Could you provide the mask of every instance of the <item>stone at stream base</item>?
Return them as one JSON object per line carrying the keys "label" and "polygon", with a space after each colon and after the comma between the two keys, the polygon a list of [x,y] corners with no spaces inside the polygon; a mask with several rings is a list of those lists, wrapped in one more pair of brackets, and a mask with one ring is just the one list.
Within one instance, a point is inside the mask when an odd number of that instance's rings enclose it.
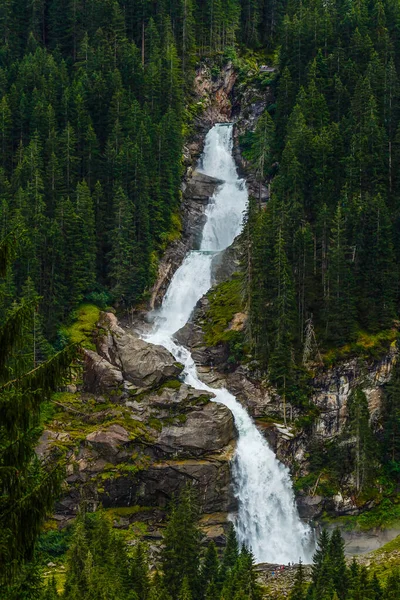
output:
{"label": "stone at stream base", "polygon": [[90,389],[95,393],[106,393],[123,385],[123,376],[121,371],[105,360],[105,359],[95,352],[91,350],[85,350],[85,358],[84,381],[86,389]]}
{"label": "stone at stream base", "polygon": [[162,346],[156,346],[148,343],[131,333],[127,333],[119,337],[116,337],[116,344],[120,360],[122,364],[122,371],[124,379],[142,388],[150,388],[156,385],[160,384],[169,379],[175,378],[182,372],[183,367],[177,363],[171,353]]}
{"label": "stone at stream base", "polygon": [[219,186],[223,184],[223,181],[198,171],[194,171],[191,175],[184,187],[184,196],[193,200],[199,201],[207,204]]}

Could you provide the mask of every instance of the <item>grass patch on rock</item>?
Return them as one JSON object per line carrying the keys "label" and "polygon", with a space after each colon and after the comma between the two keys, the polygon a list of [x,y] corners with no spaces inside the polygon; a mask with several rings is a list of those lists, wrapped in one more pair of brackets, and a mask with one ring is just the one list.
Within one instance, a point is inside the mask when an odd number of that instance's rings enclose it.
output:
{"label": "grass patch on rock", "polygon": [[70,343],[77,343],[88,349],[95,350],[95,346],[92,340],[92,335],[100,316],[100,308],[92,304],[84,304],[75,311],[73,317],[73,321],[71,325],[62,328],[62,332]]}
{"label": "grass patch on rock", "polygon": [[214,346],[221,342],[229,341],[233,333],[237,333],[228,328],[236,313],[241,312],[242,308],[241,279],[237,276],[232,279],[222,283],[214,288],[208,295],[209,301],[209,305],[204,326],[205,341],[207,345]]}
{"label": "grass patch on rock", "polygon": [[400,496],[393,498],[385,498],[376,506],[358,515],[351,515],[334,518],[326,519],[329,523],[341,525],[345,529],[349,531],[355,530],[366,531],[373,529],[386,529],[397,526],[400,528]]}

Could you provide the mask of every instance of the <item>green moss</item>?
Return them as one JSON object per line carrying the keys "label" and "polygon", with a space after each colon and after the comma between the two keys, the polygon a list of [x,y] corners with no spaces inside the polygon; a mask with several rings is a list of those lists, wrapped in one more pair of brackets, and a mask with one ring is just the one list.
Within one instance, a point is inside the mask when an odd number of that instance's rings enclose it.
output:
{"label": "green moss", "polygon": [[303,491],[307,493],[311,493],[314,495],[319,495],[325,497],[333,497],[338,491],[336,482],[331,479],[329,473],[323,474],[321,475],[314,472],[305,476],[296,478],[294,480],[294,489],[297,491]]}
{"label": "green moss", "polygon": [[177,390],[181,388],[182,383],[180,380],[176,379],[171,379],[166,382],[159,387],[157,391],[157,394],[161,396],[162,392],[165,388],[169,389],[173,389]]}
{"label": "green moss", "polygon": [[384,330],[374,334],[362,331],[358,332],[357,336],[355,341],[338,348],[332,348],[325,352],[323,356],[324,364],[329,367],[333,366],[339,362],[352,357],[359,357],[366,360],[371,359],[380,359],[398,339],[398,333],[397,329]]}
{"label": "green moss", "polygon": [[161,246],[163,250],[169,245],[180,238],[182,233],[182,221],[181,216],[179,212],[174,212],[171,217],[170,227],[169,231],[161,235]]}
{"label": "green moss", "polygon": [[340,517],[329,522],[339,523],[347,530],[358,530],[365,531],[376,528],[385,529],[400,525],[400,497],[396,497],[392,498],[384,498],[379,505],[358,515]]}
{"label": "green moss", "polygon": [[236,313],[241,312],[242,308],[241,283],[240,277],[234,277],[232,280],[221,283],[208,294],[209,302],[210,302],[203,327],[206,345],[214,346],[221,342],[226,342],[237,332],[229,330],[228,327]]}
{"label": "green moss", "polygon": [[155,430],[160,432],[162,429],[163,425],[161,420],[154,417],[150,417],[148,421],[148,425]]}
{"label": "green moss", "polygon": [[71,343],[78,343],[86,348],[96,350],[92,340],[92,334],[100,317],[100,309],[96,306],[92,304],[83,304],[74,314],[74,322],[69,326],[62,328],[62,334],[64,334]]}
{"label": "green moss", "polygon": [[[69,440],[55,440],[51,445],[62,450],[68,450],[85,440],[88,434],[109,427],[114,424],[120,425],[127,430],[132,441],[136,439],[147,440],[150,436],[144,424],[132,418],[132,412],[123,406],[119,408],[112,404],[97,404],[94,397],[80,394],[63,393],[54,394],[53,398],[56,410],[51,417],[57,422],[56,428],[57,432],[63,431],[69,434]],[[47,425],[52,430],[52,420]],[[99,418],[97,413],[101,413],[101,422]]]}
{"label": "green moss", "polygon": [[204,394],[194,399],[190,402],[190,405],[195,406],[203,406],[209,403],[210,402],[210,398],[209,396]]}
{"label": "green moss", "polygon": [[109,514],[114,518],[117,517],[129,517],[136,514],[146,512],[151,512],[155,508],[145,506],[135,505],[136,506],[121,507],[111,508],[106,511]]}

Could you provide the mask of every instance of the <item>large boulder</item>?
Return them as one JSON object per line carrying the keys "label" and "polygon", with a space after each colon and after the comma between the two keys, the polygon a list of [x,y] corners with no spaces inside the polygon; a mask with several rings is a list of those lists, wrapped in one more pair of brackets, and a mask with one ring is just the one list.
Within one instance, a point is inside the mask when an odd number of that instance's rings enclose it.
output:
{"label": "large boulder", "polygon": [[185,420],[180,424],[176,425],[164,426],[161,431],[156,443],[165,453],[173,455],[187,455],[198,456],[221,451],[225,447],[234,439],[234,426],[232,414],[225,406],[214,402],[210,402],[204,406],[185,415]]}
{"label": "large boulder", "polygon": [[196,171],[192,173],[192,174],[186,185],[184,192],[184,196],[207,204],[217,188],[223,181],[200,172]]}
{"label": "large boulder", "polygon": [[118,455],[121,450],[130,443],[130,437],[128,432],[122,425],[114,424],[107,428],[98,430],[91,433],[86,436],[86,443],[96,451],[102,457],[111,459]]}
{"label": "large boulder", "polygon": [[175,378],[182,372],[183,366],[177,363],[171,353],[162,346],[155,345],[148,343],[131,333],[126,333],[115,338],[115,341],[122,367],[123,377],[130,382],[139,387],[144,388],[150,388],[163,383],[169,379]]}
{"label": "large boulder", "polygon": [[122,387],[124,382],[123,374],[120,370],[94,351],[90,350],[85,350],[84,384],[85,389],[93,393],[108,394],[112,391]]}
{"label": "large boulder", "polygon": [[126,391],[125,397],[131,390],[146,389],[158,386],[170,379],[176,378],[181,372],[183,368],[174,358],[170,352],[161,346],[151,344],[143,340],[136,334],[123,330],[118,324],[116,317],[111,313],[101,313],[99,325],[99,330],[96,341],[97,352],[90,350],[85,350],[85,371],[84,378],[85,390],[95,394],[100,393],[109,395],[110,390],[120,389],[119,397]]}

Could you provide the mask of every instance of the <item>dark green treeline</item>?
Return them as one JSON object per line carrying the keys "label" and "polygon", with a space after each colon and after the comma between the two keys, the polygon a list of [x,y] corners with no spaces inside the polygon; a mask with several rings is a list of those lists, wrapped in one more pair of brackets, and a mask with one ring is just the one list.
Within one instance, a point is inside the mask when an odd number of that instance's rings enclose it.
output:
{"label": "dark green treeline", "polygon": [[[113,530],[109,519],[101,512],[81,516],[76,521],[70,546],[66,558],[66,578],[64,591],[61,595],[57,594],[55,582],[50,580],[42,595],[33,590],[31,599],[53,600],[138,600],[261,600],[262,594],[257,582],[252,554],[245,548],[239,549],[233,527],[229,531],[226,547],[221,557],[213,541],[202,547],[203,534],[198,526],[198,511],[192,490],[187,488],[181,493],[179,503],[173,503],[164,535],[164,542],[156,572],[150,571],[148,549],[145,544],[139,543],[129,551],[121,535]],[[4,600],[15,600],[12,594]]]}
{"label": "dark green treeline", "polygon": [[303,569],[301,565],[298,570],[295,585],[289,600],[390,600],[398,597],[400,592],[400,576],[398,572],[394,571],[389,575],[384,585],[380,583],[375,573],[371,573],[365,566],[361,566],[354,560],[348,567],[344,552],[344,542],[338,529],[330,535],[324,530],[320,537],[317,550],[314,555],[311,576],[311,582],[309,586],[305,585]]}
{"label": "dark green treeline", "polygon": [[247,265],[247,278],[249,282],[250,338],[257,357],[280,389],[296,396],[296,366],[318,360],[317,344],[321,351],[351,343],[363,332],[371,334],[390,328],[398,314],[399,295],[398,274],[400,259],[399,229],[400,191],[399,167],[400,163],[400,91],[398,75],[400,65],[399,4],[390,0],[377,0],[357,2],[306,0],[300,3],[288,2],[280,30],[280,68],[276,102],[258,123],[252,142],[252,160],[260,179],[273,176],[271,201],[259,208],[256,198],[250,209],[248,225],[251,242]]}
{"label": "dark green treeline", "polygon": [[20,295],[29,277],[31,287],[41,298],[41,312],[47,338],[54,339],[59,323],[85,299],[105,305],[111,302],[127,305],[140,300],[154,279],[159,254],[181,229],[179,215],[182,143],[193,114],[188,109],[195,64],[199,57],[207,56],[235,43],[236,37],[253,46],[274,33],[279,8],[257,0],[208,0],[204,2],[192,0],[3,0],[0,7],[0,237],[18,228],[29,232],[20,249],[18,262],[6,288],[8,299]]}
{"label": "dark green treeline", "polygon": [[[40,585],[40,577],[29,564],[33,557],[37,539],[46,518],[53,508],[55,500],[60,492],[65,472],[58,461],[57,453],[43,462],[34,452],[41,433],[41,422],[42,410],[55,390],[68,380],[70,364],[76,356],[76,348],[68,347],[38,366],[35,348],[35,329],[37,298],[26,290],[25,296],[19,303],[14,302],[11,310],[4,310],[1,285],[14,258],[13,249],[16,240],[10,236],[4,240],[0,239],[0,597],[4,598],[11,583],[18,579],[27,564],[27,578]],[[22,594],[20,588],[14,599],[27,600],[32,596]]]}

